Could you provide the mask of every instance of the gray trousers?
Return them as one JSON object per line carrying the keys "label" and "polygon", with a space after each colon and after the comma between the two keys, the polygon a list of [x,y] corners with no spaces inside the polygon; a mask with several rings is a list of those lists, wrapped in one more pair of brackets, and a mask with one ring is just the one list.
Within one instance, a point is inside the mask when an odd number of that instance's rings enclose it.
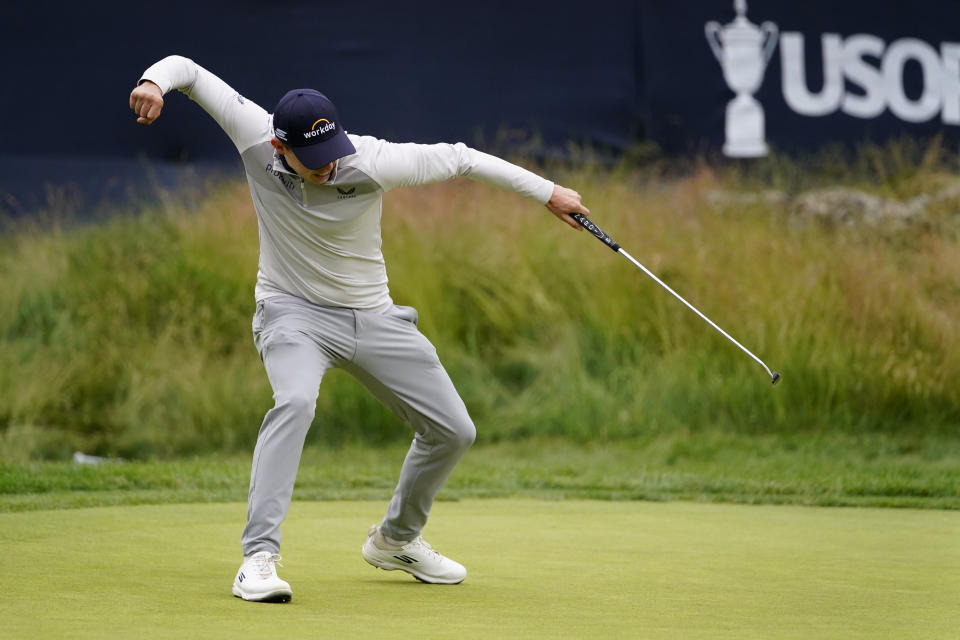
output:
{"label": "gray trousers", "polygon": [[248,502],[248,516],[241,542],[245,557],[259,551],[279,552],[281,540],[280,525],[287,515],[306,434],[314,418],[320,383],[325,372],[334,366],[348,371],[388,408],[413,426],[415,436],[401,468],[399,481],[381,525],[382,534],[396,540],[411,540],[421,533],[435,497],[453,469],[475,439],[476,431],[464,404],[438,358],[435,348],[416,327],[417,313],[412,307],[395,306],[383,314],[315,305],[297,297],[283,295],[259,302],[253,323],[254,339],[272,387],[275,404],[264,417],[254,452]]}

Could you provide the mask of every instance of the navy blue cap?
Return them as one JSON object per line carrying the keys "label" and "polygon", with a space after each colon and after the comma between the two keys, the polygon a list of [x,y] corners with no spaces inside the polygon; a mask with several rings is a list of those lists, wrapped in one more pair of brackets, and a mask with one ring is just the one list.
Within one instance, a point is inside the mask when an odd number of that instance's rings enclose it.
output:
{"label": "navy blue cap", "polygon": [[293,148],[296,158],[309,169],[318,169],[333,161],[356,152],[355,148],[347,136],[335,106],[326,96],[312,89],[295,89],[286,93],[275,107],[273,117],[274,132],[277,138]]}

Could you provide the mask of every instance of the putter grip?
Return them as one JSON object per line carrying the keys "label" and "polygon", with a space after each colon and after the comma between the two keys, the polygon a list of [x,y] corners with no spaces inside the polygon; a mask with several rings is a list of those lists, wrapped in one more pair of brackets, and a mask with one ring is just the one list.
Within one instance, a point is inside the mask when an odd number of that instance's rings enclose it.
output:
{"label": "putter grip", "polygon": [[570,213],[571,217],[579,223],[584,228],[609,247],[615,252],[619,252],[620,245],[617,243],[586,216],[580,213]]}

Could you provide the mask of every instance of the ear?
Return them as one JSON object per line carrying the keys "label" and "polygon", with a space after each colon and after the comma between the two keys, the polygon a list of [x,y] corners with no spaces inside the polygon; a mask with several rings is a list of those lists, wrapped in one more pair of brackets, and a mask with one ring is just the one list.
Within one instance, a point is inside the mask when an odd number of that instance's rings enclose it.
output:
{"label": "ear", "polygon": [[284,154],[286,150],[286,145],[277,138],[273,137],[270,141],[272,145],[280,155]]}

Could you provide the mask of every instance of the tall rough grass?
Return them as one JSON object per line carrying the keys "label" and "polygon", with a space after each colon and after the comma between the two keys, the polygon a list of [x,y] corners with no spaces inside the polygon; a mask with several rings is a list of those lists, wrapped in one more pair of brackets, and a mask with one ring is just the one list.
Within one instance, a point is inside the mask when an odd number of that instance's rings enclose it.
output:
{"label": "tall rough grass", "polygon": [[[637,270],[585,233],[575,233],[536,204],[467,180],[390,193],[384,202],[384,247],[394,300],[420,309],[422,329],[433,341],[478,424],[481,443],[544,434],[584,441],[650,438],[668,431],[754,433],[949,434],[960,420],[960,243],[956,230],[960,198],[944,196],[928,207],[925,218],[894,229],[802,217],[781,201],[748,196],[775,187],[787,195],[816,185],[794,178],[803,167],[775,157],[763,172],[693,168],[676,175],[623,168],[556,170],[558,180],[581,191],[597,222],[644,264],[784,376],[773,390],[761,368]],[[161,203],[146,212],[70,229],[13,225],[0,238],[0,459],[64,458],[75,450],[137,458],[250,448],[272,396],[249,333],[258,255],[256,222],[245,184],[230,181],[193,205]],[[309,441],[385,443],[409,438],[409,431],[345,374],[334,372],[325,379]],[[823,184],[850,183],[887,198],[907,199],[950,184],[951,177],[920,160],[890,172],[889,157],[851,169],[846,177],[823,173]],[[734,194],[736,204],[717,205],[716,193]]]}

